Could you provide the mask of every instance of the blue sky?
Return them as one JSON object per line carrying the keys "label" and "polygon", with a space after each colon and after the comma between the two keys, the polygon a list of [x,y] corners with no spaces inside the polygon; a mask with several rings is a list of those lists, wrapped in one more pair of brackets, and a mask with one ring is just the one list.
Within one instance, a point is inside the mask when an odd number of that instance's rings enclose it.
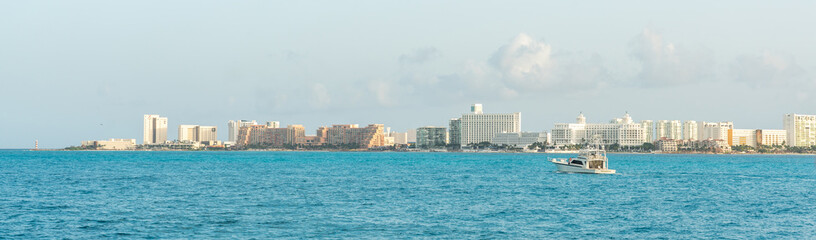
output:
{"label": "blue sky", "polygon": [[447,125],[447,120],[469,110],[470,103],[483,103],[487,112],[522,112],[522,131],[550,130],[553,123],[571,121],[582,110],[590,122],[605,122],[628,111],[635,120],[652,119],[712,121],[733,121],[736,128],[782,128],[782,115],[789,112],[816,114],[816,46],[816,20],[811,11],[816,8],[814,1],[787,1],[770,4],[763,1],[686,1],[671,3],[651,1],[593,1],[571,2],[519,1],[4,1],[0,3],[0,99],[4,102],[0,120],[0,148],[30,147],[37,138],[43,147],[63,147],[91,139],[134,138],[141,142],[142,114],[158,114],[169,117],[169,138],[175,138],[178,124],[217,125],[220,138],[226,139],[226,122],[231,119],[252,119],[304,125],[310,132],[319,126],[344,123],[383,123],[398,131],[426,125]]}

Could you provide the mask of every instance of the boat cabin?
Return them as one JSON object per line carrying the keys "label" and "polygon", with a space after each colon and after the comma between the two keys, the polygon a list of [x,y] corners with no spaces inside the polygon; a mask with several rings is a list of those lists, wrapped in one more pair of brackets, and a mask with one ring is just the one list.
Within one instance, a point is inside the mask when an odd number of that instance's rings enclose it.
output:
{"label": "boat cabin", "polygon": [[579,152],[579,158],[570,159],[569,164],[579,166],[590,169],[607,169],[607,160],[605,151],[601,149],[585,149],[580,151]]}

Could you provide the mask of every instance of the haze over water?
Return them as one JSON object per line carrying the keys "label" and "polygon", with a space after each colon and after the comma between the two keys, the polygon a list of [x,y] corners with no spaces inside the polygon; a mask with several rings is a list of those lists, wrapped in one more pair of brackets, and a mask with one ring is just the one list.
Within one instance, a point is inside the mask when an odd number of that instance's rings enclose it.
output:
{"label": "haze over water", "polygon": [[241,1],[186,0],[168,1],[72,1],[0,1],[0,101],[4,103],[0,116],[0,148],[32,148],[36,139],[40,148],[62,148],[86,141],[115,138],[142,139],[143,114],[158,114],[169,118],[169,140],[178,139],[176,130],[179,125],[217,126],[219,139],[226,141],[226,123],[230,120],[280,121],[282,125],[301,124],[310,129],[337,124],[381,123],[399,132],[430,125],[446,127],[449,119],[467,111],[471,103],[484,103],[486,113],[522,112],[522,131],[538,132],[551,129],[555,123],[570,123],[582,111],[591,123],[603,123],[629,112],[636,121],[657,120],[733,121],[736,129],[781,129],[784,113],[814,114],[816,99],[816,37],[814,12],[816,1],[584,1],[580,2],[527,0],[505,1]]}
{"label": "haze over water", "polygon": [[610,154],[610,167],[621,173],[609,176],[556,173],[551,163],[544,161],[553,154],[387,153],[307,152],[56,152],[0,151],[0,238],[24,239],[39,238],[303,238],[311,237],[328,238],[607,238],[782,238],[815,239],[816,219],[816,163],[813,156],[737,155],[640,155]]}

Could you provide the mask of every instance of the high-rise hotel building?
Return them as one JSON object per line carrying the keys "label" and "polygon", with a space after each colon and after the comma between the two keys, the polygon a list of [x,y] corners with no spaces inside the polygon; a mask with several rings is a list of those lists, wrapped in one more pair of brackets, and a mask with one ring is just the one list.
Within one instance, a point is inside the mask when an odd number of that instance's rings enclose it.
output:
{"label": "high-rise hotel building", "polygon": [[[253,125],[257,125],[257,122],[254,120],[231,120],[229,121],[228,122],[228,141],[234,143],[238,140],[239,132],[240,128],[243,127],[248,127]],[[278,126],[275,126],[276,128],[280,126],[278,122]]]}
{"label": "high-rise hotel building", "polygon": [[683,122],[683,126],[682,131],[683,131],[682,138],[683,140],[687,140],[694,141],[699,140],[698,133],[699,133],[698,128],[698,124],[696,121],[692,120],[688,120]]}
{"label": "high-rise hotel building", "polygon": [[421,127],[416,129],[416,133],[417,137],[416,144],[421,148],[427,148],[442,147],[448,145],[449,135],[447,129],[444,127],[427,126],[425,127]]}
{"label": "high-rise hotel building", "polygon": [[344,145],[356,145],[360,148],[368,148],[381,147],[385,145],[384,124],[370,124],[365,127],[360,127],[356,124],[336,124],[329,127],[320,127],[317,131],[317,137],[321,139],[325,139],[325,143],[337,146]]}
{"label": "high-rise hotel building", "polygon": [[644,131],[644,142],[646,142],[651,143],[655,141],[654,136],[654,124],[652,120],[642,120],[640,123]]}
{"label": "high-rise hotel building", "polygon": [[167,140],[167,133],[168,119],[165,117],[161,117],[158,115],[144,115],[143,141],[143,144],[148,144],[165,143]]}
{"label": "high-rise hotel building", "polygon": [[807,147],[816,145],[816,115],[784,114],[783,124],[787,134],[786,135],[787,140],[786,143],[789,146],[794,146]]}
{"label": "high-rise hotel building", "polygon": [[448,132],[449,140],[449,144],[453,145],[454,146],[461,146],[461,119],[459,118],[452,118],[449,122],[449,134]]}
{"label": "high-rise hotel building", "polygon": [[262,146],[279,147],[287,145],[304,144],[308,143],[305,134],[305,128],[301,125],[289,125],[285,128],[271,128],[266,125],[252,125],[240,128],[238,137],[236,143],[239,146],[258,145]]}
{"label": "high-rise hotel building", "polygon": [[[462,114],[461,118],[451,120],[451,124],[454,124],[458,121],[459,129],[458,133],[452,125],[449,135],[454,136],[459,135],[458,143],[462,146],[466,146],[471,143],[490,142],[496,133],[509,132],[521,132],[521,116],[520,112],[501,114],[484,114],[482,104],[475,104],[471,106],[471,113]],[[455,138],[452,142],[458,142]]]}
{"label": "high-rise hotel building", "polygon": [[733,122],[703,122],[698,123],[698,134],[699,140],[721,140],[728,141],[728,133],[730,129],[734,129]]}
{"label": "high-rise hotel building", "polygon": [[682,139],[682,126],[680,120],[674,120],[670,121],[666,120],[659,120],[656,127],[657,139],[662,139],[662,138],[678,140]]}
{"label": "high-rise hotel building", "polygon": [[178,131],[178,141],[199,142],[212,142],[217,141],[217,128],[214,126],[187,125],[186,125],[180,125]]}
{"label": "high-rise hotel building", "polygon": [[609,123],[587,124],[584,115],[580,114],[576,119],[576,123],[556,123],[552,131],[551,137],[554,145],[559,146],[577,144],[588,142],[594,137],[599,137],[603,144],[607,145],[614,144],[618,144],[622,146],[638,146],[643,144],[647,138],[645,135],[646,129],[639,123],[634,122],[628,113],[622,118],[618,118],[614,119]]}

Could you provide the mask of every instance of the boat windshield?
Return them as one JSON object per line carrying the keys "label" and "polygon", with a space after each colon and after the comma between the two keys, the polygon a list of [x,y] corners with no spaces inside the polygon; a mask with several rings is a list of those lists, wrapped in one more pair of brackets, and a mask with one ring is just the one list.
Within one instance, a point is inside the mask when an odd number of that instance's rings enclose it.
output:
{"label": "boat windshield", "polygon": [[602,158],[604,157],[604,153],[602,151],[596,150],[589,150],[591,151],[584,152],[582,155],[589,159],[595,159]]}
{"label": "boat windshield", "polygon": [[583,165],[583,162],[579,160],[573,160],[572,159],[571,164],[578,165]]}

